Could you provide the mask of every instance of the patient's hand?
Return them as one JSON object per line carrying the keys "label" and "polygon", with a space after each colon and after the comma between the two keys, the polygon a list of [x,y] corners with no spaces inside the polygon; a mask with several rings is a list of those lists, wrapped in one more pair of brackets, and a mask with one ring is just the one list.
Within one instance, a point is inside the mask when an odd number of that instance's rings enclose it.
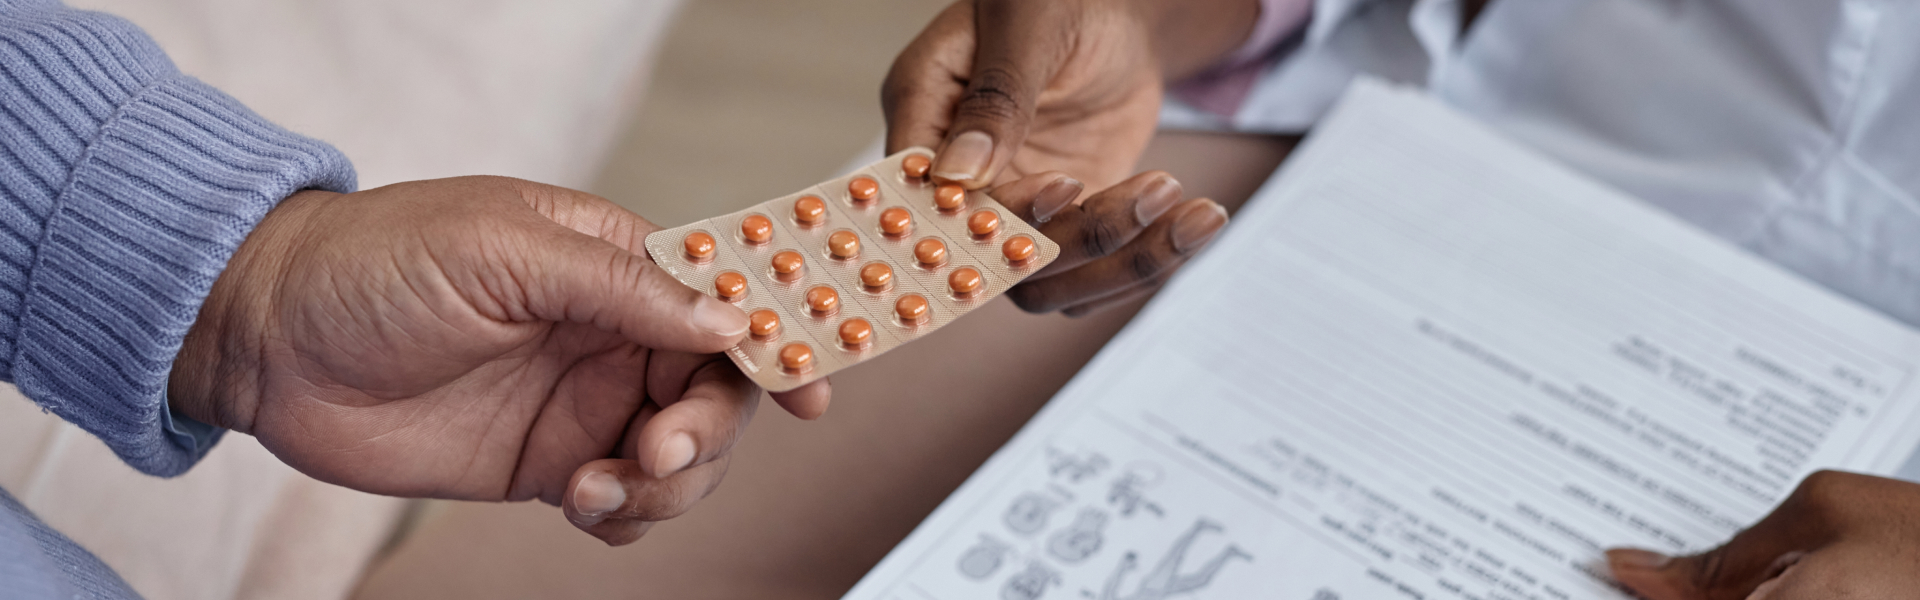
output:
{"label": "patient's hand", "polygon": [[[748,320],[738,309],[679,284],[645,257],[643,238],[657,227],[601,198],[560,188],[501,178],[476,177],[407,183],[346,195],[303,191],[276,207],[247,239],[217,281],[177,360],[168,394],[175,408],[194,418],[251,434],[286,463],[320,480],[381,494],[494,501],[535,499],[562,506],[572,524],[615,546],[637,540],[653,522],[677,516],[715,488],[726,470],[728,453],[754,413],[761,392],[718,353],[744,337]],[[774,397],[787,410],[806,419],[825,411],[829,394],[825,381]]]}
{"label": "patient's hand", "polygon": [[1811,476],[1774,512],[1721,547],[1697,556],[1674,558],[1639,550],[1609,550],[1613,572],[1620,582],[1649,600],[1806,600],[1842,598],[1860,600],[1920,597],[1920,514],[1920,484],[1842,472],[1820,472]]}
{"label": "patient's hand", "polygon": [[1083,184],[1061,173],[1042,173],[998,186],[987,193],[1061,245],[1061,257],[1007,293],[1022,309],[1036,313],[1062,310],[1073,317],[1152,293],[1225,226],[1228,216],[1223,208],[1209,199],[1184,200],[1180,184],[1165,172],[1151,172],[1137,175],[1075,204],[1074,200],[1083,193]]}
{"label": "patient's hand", "polygon": [[1067,172],[1086,179],[1096,190],[1117,184],[1131,172],[1156,128],[1163,82],[1181,79],[1215,62],[1246,39],[1258,10],[1257,0],[962,0],[944,10],[896,60],[882,90],[888,125],[888,152],[922,145],[939,151],[933,175],[976,189],[1047,171]]}

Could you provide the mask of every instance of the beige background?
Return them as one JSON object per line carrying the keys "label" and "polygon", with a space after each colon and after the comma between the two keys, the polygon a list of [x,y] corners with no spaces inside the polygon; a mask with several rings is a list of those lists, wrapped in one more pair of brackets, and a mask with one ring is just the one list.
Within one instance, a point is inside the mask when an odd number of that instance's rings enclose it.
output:
{"label": "beige background", "polygon": [[[117,569],[142,593],[153,598],[337,598],[372,564],[357,594],[366,598],[481,597],[834,598],[844,591],[1028,418],[1133,312],[1129,306],[1084,320],[1026,314],[999,300],[934,336],[835,377],[835,408],[819,422],[800,422],[767,404],[738,448],[726,486],[684,518],[659,525],[641,544],[611,550],[574,529],[549,505],[399,501],[318,483],[282,465],[250,438],[235,435],[186,477],[163,480],[133,474],[94,439],[17,398],[0,399],[0,484]],[[279,123],[333,143],[354,158],[366,187],[409,179],[479,173],[510,175],[591,189],[668,227],[736,209],[824,180],[877,139],[883,128],[877,90],[893,58],[946,0],[688,0],[658,44],[678,0],[276,0],[73,0],[74,4],[114,11],[147,28],[183,67]],[[1145,162],[1180,174],[1191,196],[1243,199],[1261,177],[1234,179],[1232,164],[1197,151],[1229,140],[1163,135]],[[1226,156],[1254,158],[1262,176],[1285,154],[1281,145],[1238,148]],[[646,65],[657,65],[643,97],[637,94]]]}
{"label": "beige background", "polygon": [[606,196],[666,227],[728,212],[793,191],[827,178],[880,135],[884,127],[879,102],[879,87],[894,57],[948,1],[944,0],[690,0],[670,29],[646,97],[590,191]]}

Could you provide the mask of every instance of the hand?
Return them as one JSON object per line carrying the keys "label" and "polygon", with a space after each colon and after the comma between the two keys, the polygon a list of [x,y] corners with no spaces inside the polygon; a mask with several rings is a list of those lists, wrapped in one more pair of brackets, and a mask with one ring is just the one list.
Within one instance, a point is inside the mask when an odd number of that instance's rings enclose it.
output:
{"label": "hand", "polygon": [[1163,82],[1183,79],[1218,61],[1247,38],[1259,9],[1255,0],[960,0],[939,15],[897,58],[882,89],[890,153],[917,145],[936,149],[935,177],[977,189],[1047,171],[1060,171],[1082,176],[1098,190],[1117,184],[1131,172],[1156,128]]}
{"label": "hand", "polygon": [[[252,435],[289,465],[323,481],[380,494],[493,501],[534,499],[558,505],[576,526],[614,546],[637,540],[652,522],[677,516],[714,489],[726,470],[728,452],[754,412],[760,391],[717,352],[735,344],[748,328],[744,313],[673,280],[645,257],[643,237],[659,228],[601,198],[560,188],[501,178],[474,177],[407,183],[346,195],[305,191],[284,201],[250,234],[215,284],[174,367],[168,396],[188,416]],[[804,419],[819,416],[829,403],[825,382],[774,396],[783,407]]]}
{"label": "hand", "polygon": [[1883,599],[1920,597],[1920,516],[1920,485],[1872,476],[1829,471],[1811,474],[1776,511],[1719,548],[1694,557],[1671,558],[1641,550],[1617,549],[1607,552],[1616,579],[1648,600],[1745,600]]}
{"label": "hand", "polygon": [[1062,247],[1057,260],[1007,292],[1010,298],[1023,309],[1032,312],[1064,311],[1068,316],[1078,316],[1151,294],[1228,223],[1227,211],[1210,199],[1184,200],[1180,183],[1164,172],[1142,173],[1075,204],[1085,186],[1061,173],[1044,173],[1003,184],[987,193]]}

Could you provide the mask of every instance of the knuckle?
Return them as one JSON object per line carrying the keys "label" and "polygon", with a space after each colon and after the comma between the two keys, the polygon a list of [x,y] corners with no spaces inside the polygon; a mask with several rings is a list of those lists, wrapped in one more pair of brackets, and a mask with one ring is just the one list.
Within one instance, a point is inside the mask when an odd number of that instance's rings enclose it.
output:
{"label": "knuckle", "polygon": [[620,293],[645,295],[661,292],[648,285],[653,270],[658,267],[650,261],[634,254],[609,249],[606,253],[608,257],[609,281],[617,282]]}
{"label": "knuckle", "polygon": [[975,72],[959,101],[955,111],[957,116],[994,121],[1007,121],[1020,118],[1025,110],[1016,92],[1020,88],[1020,77],[1010,70],[1003,67],[984,67]]}
{"label": "knuckle", "polygon": [[1712,590],[1722,586],[1728,560],[1728,550],[1726,546],[1721,546],[1688,560],[1691,567],[1688,576],[1695,589],[1702,590]]}
{"label": "knuckle", "polygon": [[1156,253],[1149,250],[1140,250],[1131,254],[1128,258],[1127,265],[1132,278],[1137,281],[1148,281],[1153,279],[1161,273],[1167,262]]}
{"label": "knuckle", "polygon": [[1022,311],[1034,314],[1043,314],[1054,310],[1055,303],[1050,295],[1032,286],[1022,285],[1010,289],[1006,294]]}
{"label": "knuckle", "polygon": [[1097,218],[1086,220],[1080,232],[1080,244],[1086,255],[1094,257],[1106,256],[1119,248],[1126,238],[1125,233],[1112,219]]}

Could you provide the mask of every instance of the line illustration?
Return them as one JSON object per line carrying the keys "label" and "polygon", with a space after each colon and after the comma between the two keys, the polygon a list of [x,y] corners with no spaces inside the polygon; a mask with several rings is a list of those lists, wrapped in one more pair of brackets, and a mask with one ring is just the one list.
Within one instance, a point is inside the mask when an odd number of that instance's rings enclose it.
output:
{"label": "line illustration", "polygon": [[1008,545],[983,534],[979,542],[963,554],[958,563],[958,568],[962,575],[975,580],[983,580],[992,576],[1001,565],[1006,555],[1012,549]]}
{"label": "line illustration", "polygon": [[1190,547],[1202,532],[1219,532],[1224,530],[1219,524],[1201,518],[1186,532],[1180,536],[1157,564],[1141,578],[1135,592],[1122,596],[1119,591],[1123,579],[1139,565],[1136,553],[1128,552],[1122,559],[1100,594],[1099,600],[1160,600],[1197,591],[1210,585],[1213,579],[1230,560],[1237,559],[1251,561],[1251,555],[1231,544],[1196,571],[1183,575],[1178,573]]}
{"label": "line illustration", "polygon": [[1104,542],[1104,528],[1108,520],[1107,513],[1093,508],[1083,508],[1071,525],[1055,533],[1049,540],[1048,551],[1052,556],[1070,564],[1081,562],[1098,552]]}
{"label": "line illustration", "polygon": [[1018,534],[1029,536],[1044,529],[1052,512],[1059,508],[1060,502],[1035,492],[1027,492],[1016,498],[1003,515],[1003,521],[1008,528]]}

